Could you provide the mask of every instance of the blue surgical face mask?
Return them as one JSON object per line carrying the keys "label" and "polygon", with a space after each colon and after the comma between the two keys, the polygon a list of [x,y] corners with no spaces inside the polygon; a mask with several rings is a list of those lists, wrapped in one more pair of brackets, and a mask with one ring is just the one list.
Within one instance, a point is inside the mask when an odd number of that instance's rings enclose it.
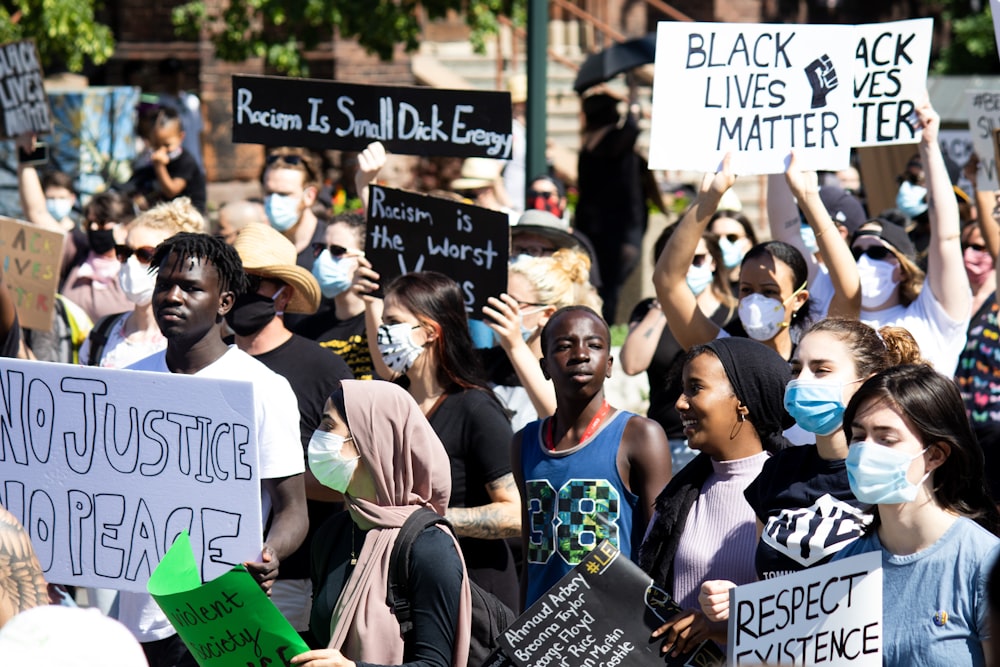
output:
{"label": "blue surgical face mask", "polygon": [[920,487],[930,474],[929,470],[917,484],[911,483],[906,476],[911,462],[925,453],[929,447],[914,456],[871,442],[858,442],[850,446],[846,462],[846,466],[850,487],[856,498],[864,503],[875,504],[899,504],[913,501],[916,497]]}
{"label": "blue surgical face mask", "polygon": [[842,420],[845,407],[843,400],[844,385],[840,382],[832,381],[806,381],[794,379],[787,384],[784,396],[784,407],[802,429],[811,433],[826,436],[831,435],[842,426]]}
{"label": "blue surgical face mask", "polygon": [[360,460],[360,456],[345,458],[342,452],[344,442],[353,436],[343,436],[321,430],[316,430],[311,437],[308,447],[307,454],[310,469],[320,483],[338,492],[345,493],[349,485]]}
{"label": "blue surgical face mask", "polygon": [[900,186],[897,194],[896,203],[897,208],[904,212],[909,218],[914,218],[926,211],[928,207],[927,198],[927,191],[926,187],[910,183],[909,181],[904,181]]}
{"label": "blue surgical face mask", "polygon": [[353,270],[356,266],[354,259],[346,256],[338,258],[332,256],[328,249],[324,249],[315,259],[311,271],[320,286],[323,297],[332,298],[346,291],[351,285],[353,278]]}
{"label": "blue surgical face mask", "polygon": [[300,216],[299,207],[301,200],[301,195],[283,195],[273,193],[266,196],[264,205],[266,215],[272,227],[281,232],[286,231],[296,224]]}
{"label": "blue surgical face mask", "polygon": [[803,224],[800,229],[800,233],[805,247],[810,253],[815,254],[819,252],[818,244],[815,233],[811,226],[807,224]]}
{"label": "blue surgical face mask", "polygon": [[69,215],[72,210],[73,204],[73,200],[70,198],[57,197],[59,198],[46,198],[46,208],[51,216],[58,221],[60,221]]}
{"label": "blue surgical face mask", "polygon": [[740,241],[734,242],[730,242],[726,237],[719,237],[719,244],[722,254],[723,263],[728,270],[739,266],[742,261],[745,254],[741,246]]}
{"label": "blue surgical face mask", "polygon": [[708,261],[704,261],[701,266],[690,265],[686,275],[686,282],[688,286],[695,295],[699,295],[712,283],[713,277],[712,269]]}

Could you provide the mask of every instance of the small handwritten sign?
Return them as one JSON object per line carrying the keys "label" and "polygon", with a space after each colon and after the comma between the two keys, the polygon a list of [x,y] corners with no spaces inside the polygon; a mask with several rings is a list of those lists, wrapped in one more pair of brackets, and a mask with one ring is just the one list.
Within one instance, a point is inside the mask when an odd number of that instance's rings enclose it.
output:
{"label": "small handwritten sign", "polygon": [[396,276],[415,271],[437,271],[452,277],[462,287],[469,317],[478,317],[488,298],[506,291],[510,240],[509,219],[506,214],[452,200],[427,196],[379,186],[371,186],[365,252],[384,284]]}
{"label": "small handwritten sign", "polygon": [[966,92],[969,126],[974,149],[979,159],[977,170],[977,188],[982,191],[993,191],[999,189],[996,157],[994,153],[993,134],[995,130],[1000,129],[1000,91],[968,90]]}
{"label": "small handwritten sign", "polygon": [[487,665],[499,667],[512,663],[518,667],[613,667],[621,665],[659,667],[686,666],[711,667],[722,664],[725,656],[716,644],[705,641],[690,653],[675,658],[661,654],[661,642],[651,638],[650,633],[681,610],[670,595],[660,588],[636,565],[623,556],[609,541],[605,540],[514,622],[499,636],[500,654],[493,656]]}
{"label": "small handwritten sign", "polygon": [[2,107],[2,127],[0,127],[0,137],[14,137],[25,132],[46,133],[51,132],[51,115],[48,101],[43,84],[43,74],[34,41],[26,40],[0,46],[0,107]]}
{"label": "small handwritten sign", "polygon": [[215,380],[177,374],[106,369],[44,362],[0,359],[0,503],[26,527],[48,582],[144,592],[148,577],[176,536],[185,530],[195,538],[202,578],[211,579],[243,561],[258,559],[262,543],[261,500],[252,386],[247,382]]}
{"label": "small handwritten sign", "polygon": [[239,566],[211,581],[202,584],[188,535],[185,531],[178,536],[150,578],[148,590],[201,667],[265,667],[269,665],[288,665],[291,658],[308,650],[308,646],[244,568]]}
{"label": "small handwritten sign", "polygon": [[510,160],[513,146],[511,101],[509,92],[434,89],[429,87],[375,86],[318,80],[236,75],[233,79],[233,142],[299,146],[321,149],[361,150],[373,141],[381,141],[389,151],[401,154],[467,157],[476,156]]}
{"label": "small handwritten sign", "polygon": [[4,279],[14,299],[20,323],[23,327],[44,331],[50,330],[54,320],[54,300],[58,285],[64,238],[62,233],[42,229],[32,224],[0,216],[0,254],[3,258],[3,269]]}
{"label": "small handwritten sign", "polygon": [[782,664],[882,666],[881,649],[884,630],[882,623],[882,584],[881,553],[877,551],[862,554],[791,574],[737,587],[730,591],[730,617],[728,629],[728,664],[733,667],[741,665]]}

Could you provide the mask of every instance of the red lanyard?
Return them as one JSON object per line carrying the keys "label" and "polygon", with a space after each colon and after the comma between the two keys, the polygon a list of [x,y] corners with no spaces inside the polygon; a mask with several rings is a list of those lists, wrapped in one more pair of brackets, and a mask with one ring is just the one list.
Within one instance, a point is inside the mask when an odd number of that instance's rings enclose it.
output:
{"label": "red lanyard", "polygon": [[[577,444],[581,444],[593,436],[611,409],[610,405],[605,399],[598,411],[589,423]],[[544,435],[545,445],[549,451],[553,451],[557,448],[554,439],[555,415],[548,420],[547,428]]]}

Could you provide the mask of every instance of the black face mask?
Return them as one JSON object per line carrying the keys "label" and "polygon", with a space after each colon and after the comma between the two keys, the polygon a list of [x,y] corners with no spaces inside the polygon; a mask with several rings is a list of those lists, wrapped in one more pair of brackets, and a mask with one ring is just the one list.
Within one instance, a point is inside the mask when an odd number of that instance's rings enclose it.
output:
{"label": "black face mask", "polygon": [[88,229],[87,234],[88,242],[92,251],[98,255],[103,255],[115,248],[115,240],[113,230],[109,229]]}
{"label": "black face mask", "polygon": [[254,293],[244,293],[237,297],[231,310],[226,314],[225,319],[234,332],[240,336],[247,336],[257,333],[273,320],[277,315],[273,297],[265,296]]}

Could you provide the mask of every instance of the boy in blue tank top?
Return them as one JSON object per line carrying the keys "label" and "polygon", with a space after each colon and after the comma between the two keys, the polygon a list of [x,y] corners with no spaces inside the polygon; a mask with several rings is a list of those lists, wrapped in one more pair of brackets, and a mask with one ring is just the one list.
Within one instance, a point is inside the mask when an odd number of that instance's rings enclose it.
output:
{"label": "boy in blue tank top", "polygon": [[671,477],[670,449],[665,434],[657,422],[611,407],[604,398],[604,383],[612,371],[609,328],[599,314],[584,306],[569,306],[552,314],[541,334],[543,375],[553,383],[558,408],[553,416],[530,423],[515,436],[512,445],[512,467],[522,500],[522,539],[525,562],[521,583],[522,609],[529,607],[601,541],[609,538],[627,558],[636,552],[649,520],[655,498]]}

